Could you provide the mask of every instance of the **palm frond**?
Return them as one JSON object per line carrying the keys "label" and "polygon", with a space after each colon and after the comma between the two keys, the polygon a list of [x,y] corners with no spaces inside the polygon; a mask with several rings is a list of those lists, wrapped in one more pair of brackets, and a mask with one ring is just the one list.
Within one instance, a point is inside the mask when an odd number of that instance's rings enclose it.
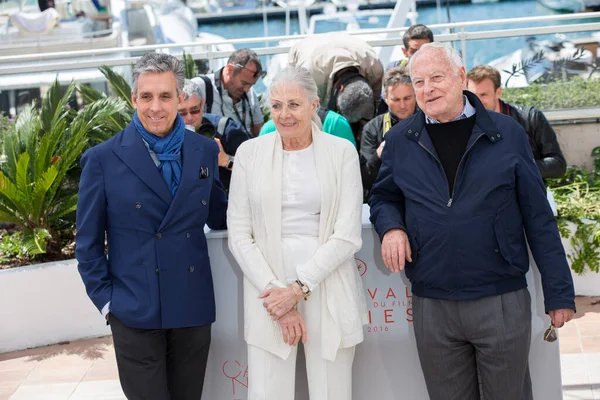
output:
{"label": "palm frond", "polygon": [[7,176],[0,172],[0,203],[7,211],[11,211],[20,222],[18,224],[23,226],[28,224],[28,212],[25,204],[20,201],[21,196],[16,185]]}
{"label": "palm frond", "polygon": [[52,225],[58,221],[62,217],[66,215],[75,211],[77,206],[78,196],[77,192],[65,198],[61,201],[56,203],[51,211],[48,215],[48,223]]}
{"label": "palm frond", "polygon": [[45,171],[39,179],[37,179],[33,185],[33,190],[30,192],[31,196],[31,219],[38,222],[42,217],[44,201],[48,192],[54,183],[58,174],[58,170],[53,164]]}
{"label": "palm frond", "polygon": [[39,228],[33,229],[25,229],[23,232],[23,246],[26,254],[30,255],[34,255],[41,254],[46,252],[46,239],[50,238],[51,236],[47,229]]}
{"label": "palm frond", "polygon": [[40,115],[41,126],[44,133],[50,132],[53,125],[66,118],[73,117],[74,110],[70,110],[67,106],[75,90],[75,83],[71,82],[67,87],[63,96],[61,96],[60,85],[57,78],[49,89],[43,99]]}
{"label": "palm frond", "polygon": [[91,103],[99,100],[103,98],[107,98],[105,94],[90,86],[84,85],[78,85],[77,90],[82,96],[86,103]]}
{"label": "palm frond", "polygon": [[30,195],[31,189],[29,181],[29,164],[30,158],[29,153],[25,152],[20,155],[17,165],[15,184],[16,192],[15,200],[20,204],[22,209],[28,211],[27,214],[29,220],[29,211],[31,211],[31,197]]}
{"label": "palm frond", "polygon": [[200,74],[199,73],[196,63],[191,54],[187,54],[184,50],[183,55],[183,62],[185,78],[187,79],[191,79],[196,77]]}
{"label": "palm frond", "polygon": [[108,66],[103,65],[99,67],[100,70],[107,79],[111,88],[114,90],[118,97],[127,102],[133,110],[133,104],[131,100],[131,87],[124,78],[115,72]]}

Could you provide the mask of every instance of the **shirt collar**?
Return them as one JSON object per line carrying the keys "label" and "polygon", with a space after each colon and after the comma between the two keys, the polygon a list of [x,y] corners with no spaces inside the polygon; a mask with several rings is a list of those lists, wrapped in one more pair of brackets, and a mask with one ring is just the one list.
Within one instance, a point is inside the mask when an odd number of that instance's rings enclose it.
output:
{"label": "shirt collar", "polygon": [[[463,95],[464,108],[460,115],[452,121],[454,121],[468,118],[474,115],[476,111],[469,101],[466,95]],[[438,124],[441,122],[437,120],[430,117],[425,114],[426,123],[429,124]]]}

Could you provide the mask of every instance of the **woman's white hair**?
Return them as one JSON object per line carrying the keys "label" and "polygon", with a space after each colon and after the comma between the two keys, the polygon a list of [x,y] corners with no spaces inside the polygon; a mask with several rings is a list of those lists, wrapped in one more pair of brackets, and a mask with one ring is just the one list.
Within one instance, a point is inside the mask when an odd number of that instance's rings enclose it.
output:
{"label": "woman's white hair", "polygon": [[[319,100],[318,93],[318,89],[314,79],[307,69],[290,65],[282,69],[274,76],[268,89],[263,98],[263,107],[271,108],[271,97],[274,91],[284,85],[295,85],[301,88],[305,94],[308,102],[312,104],[315,100]],[[320,130],[322,128],[322,123],[316,111],[312,116],[312,121],[316,123]]]}
{"label": "woman's white hair", "polygon": [[451,67],[454,73],[458,73],[459,69],[464,66],[463,60],[458,51],[451,46],[445,43],[439,42],[433,42],[431,43],[427,43],[421,46],[421,47],[410,59],[408,65],[408,70],[412,79],[412,65],[417,58],[424,56],[424,53],[428,52],[432,50],[443,50],[443,53],[448,63]]}

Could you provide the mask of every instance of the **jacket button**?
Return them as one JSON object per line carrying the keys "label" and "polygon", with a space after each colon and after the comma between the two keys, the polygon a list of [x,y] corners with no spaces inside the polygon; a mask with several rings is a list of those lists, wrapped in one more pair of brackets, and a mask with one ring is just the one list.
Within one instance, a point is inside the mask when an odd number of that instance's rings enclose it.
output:
{"label": "jacket button", "polygon": [[500,138],[502,136],[499,134],[497,134],[497,137]]}
{"label": "jacket button", "polygon": [[141,208],[141,204],[138,202],[136,202],[135,207],[136,209],[140,209]]}
{"label": "jacket button", "polygon": [[495,137],[492,136],[490,139],[493,141],[495,140]]}
{"label": "jacket button", "polygon": [[411,132],[412,134],[412,130],[408,130],[409,135]]}
{"label": "jacket button", "polygon": [[201,200],[202,205],[206,205],[207,203],[207,201],[203,199],[202,202]]}
{"label": "jacket button", "polygon": [[499,252],[499,249],[497,248],[493,250],[497,253]]}
{"label": "jacket button", "polygon": [[191,235],[188,231],[186,234],[186,238],[189,239],[191,238]]}
{"label": "jacket button", "polygon": [[194,266],[189,266],[189,272],[194,272],[195,268]]}
{"label": "jacket button", "polygon": [[157,267],[155,271],[156,275],[159,275],[159,270]]}
{"label": "jacket button", "polygon": [[162,238],[162,234],[160,232],[155,235],[155,236],[157,239],[161,239]]}

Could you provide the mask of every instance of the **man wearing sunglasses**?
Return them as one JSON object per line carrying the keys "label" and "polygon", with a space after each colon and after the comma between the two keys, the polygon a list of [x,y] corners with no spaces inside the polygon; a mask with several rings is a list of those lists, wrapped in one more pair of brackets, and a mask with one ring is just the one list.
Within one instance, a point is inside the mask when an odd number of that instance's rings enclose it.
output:
{"label": "man wearing sunglasses", "polygon": [[220,151],[218,155],[219,177],[227,193],[228,192],[234,160],[234,156],[240,144],[251,138],[238,123],[229,118],[214,114],[204,114],[203,111],[205,100],[202,95],[202,90],[196,82],[186,79],[183,89],[184,98],[179,106],[178,111],[188,129],[192,129],[196,132],[214,140],[218,144]]}
{"label": "man wearing sunglasses", "polygon": [[[263,70],[259,57],[254,51],[246,48],[237,50],[229,57],[227,65],[213,74],[198,77],[193,79],[200,86],[206,100],[204,109],[206,113],[228,117],[239,123],[246,132],[253,137],[258,135],[263,124],[264,120],[256,92],[252,87],[258,80],[266,74]],[[210,86],[209,91],[205,90]]]}

